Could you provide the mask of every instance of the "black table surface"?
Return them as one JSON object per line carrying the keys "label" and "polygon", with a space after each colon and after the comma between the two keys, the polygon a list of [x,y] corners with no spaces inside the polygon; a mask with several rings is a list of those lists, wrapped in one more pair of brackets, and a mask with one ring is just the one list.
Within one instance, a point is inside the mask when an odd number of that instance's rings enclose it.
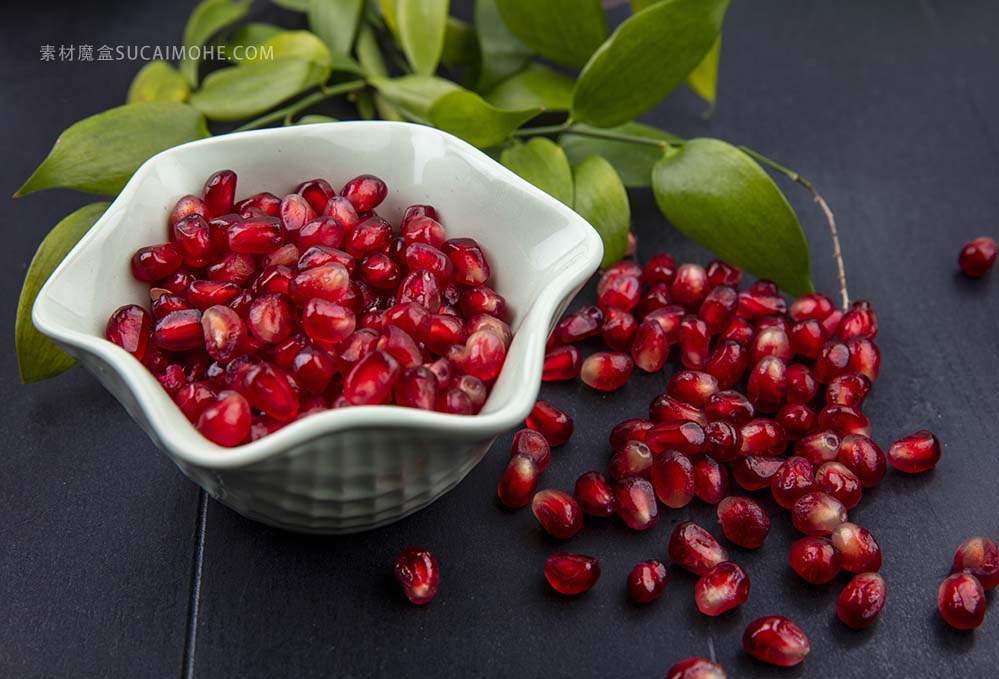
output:
{"label": "black table surface", "polygon": [[[837,212],[852,295],[874,301],[881,320],[882,375],[866,407],[881,445],[916,429],[931,428],[943,442],[943,460],[935,472],[910,478],[893,472],[850,515],[875,533],[884,551],[888,602],[877,625],[864,632],[849,631],[836,621],[832,605],[845,577],[823,587],[805,586],[786,566],[787,547],[795,537],[785,514],[777,514],[765,549],[732,552],[753,577],[748,604],[712,620],[699,615],[692,601],[692,576],[675,570],[663,599],[639,608],[626,600],[623,577],[636,561],[665,556],[666,539],[675,523],[690,518],[714,527],[714,509],[700,504],[665,513],[653,529],[636,535],[615,521],[593,521],[568,546],[602,558],[603,580],[583,598],[564,599],[548,591],[540,573],[545,557],[563,546],[542,535],[529,511],[502,511],[493,498],[511,439],[507,434],[457,488],[427,509],[390,527],[348,537],[304,537],[258,525],[209,500],[159,452],[108,393],[82,369],[25,388],[18,383],[13,345],[0,354],[0,451],[0,677],[150,677],[663,676],[671,663],[690,655],[716,656],[732,677],[995,676],[999,652],[999,611],[992,611],[977,633],[961,633],[944,626],[935,609],[936,590],[958,542],[969,535],[999,536],[996,385],[999,380],[999,278],[970,282],[956,273],[955,256],[963,241],[999,231],[999,4],[991,0],[836,1],[756,0],[733,3],[726,26],[718,109],[708,121],[699,117],[704,105],[687,92],[678,93],[646,117],[648,121],[688,136],[711,135],[746,144],[799,170],[817,184]],[[191,2],[117,2],[53,2],[7,7],[0,71],[5,82],[3,192],[10,196],[42,158],[59,131],[76,120],[122,102],[137,63],[42,63],[41,44],[176,44]],[[554,457],[543,484],[568,489],[578,474],[607,463],[606,432],[620,419],[641,415],[669,373],[635,379],[619,393],[603,396],[576,385],[545,385],[541,393],[576,415],[577,436]],[[1,203],[4,246],[0,314],[11,339],[18,289],[35,248],[53,223],[88,199],[68,191],[49,191]],[[800,667],[784,672],[760,665],[740,652],[740,636],[747,621],[774,612],[793,617],[811,636],[812,653]],[[431,606],[416,609],[402,600],[389,571],[396,552],[413,543],[434,550],[444,572],[440,593]],[[664,249],[704,263],[710,256],[667,226],[646,190],[631,194],[641,256]],[[823,221],[803,191],[784,183],[809,237],[817,286],[832,292],[836,276]],[[294,20],[293,14],[257,5],[256,16]],[[579,301],[593,300],[592,285]]]}

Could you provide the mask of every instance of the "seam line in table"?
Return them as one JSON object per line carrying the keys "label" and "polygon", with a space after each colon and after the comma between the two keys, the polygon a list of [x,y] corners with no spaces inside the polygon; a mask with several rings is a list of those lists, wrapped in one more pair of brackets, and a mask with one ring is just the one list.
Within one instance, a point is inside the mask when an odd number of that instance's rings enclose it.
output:
{"label": "seam line in table", "polygon": [[181,679],[193,679],[194,675],[201,583],[205,541],[205,533],[207,514],[208,497],[206,492],[201,488],[198,498],[198,508],[195,529],[194,552],[192,562],[191,585],[189,589],[190,594],[187,619]]}

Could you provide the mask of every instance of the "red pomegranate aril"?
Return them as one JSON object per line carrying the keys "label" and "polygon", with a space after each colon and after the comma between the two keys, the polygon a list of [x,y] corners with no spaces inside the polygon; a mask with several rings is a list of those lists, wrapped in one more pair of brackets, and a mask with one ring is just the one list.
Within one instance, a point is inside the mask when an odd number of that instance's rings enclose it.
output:
{"label": "red pomegranate aril", "polygon": [[729,340],[724,340],[717,344],[704,367],[704,371],[716,378],[720,389],[729,389],[739,382],[749,365],[749,352],[739,343]]}
{"label": "red pomegranate aril", "polygon": [[605,344],[611,349],[617,351],[630,351],[638,328],[638,324],[632,314],[617,308],[610,307],[605,310],[600,333]]}
{"label": "red pomegranate aril", "polygon": [[850,522],[843,522],[833,529],[830,538],[841,559],[843,569],[851,573],[874,572],[881,570],[882,558],[880,547],[871,533],[865,528]]}
{"label": "red pomegranate aril", "polygon": [[571,345],[565,345],[551,350],[545,355],[542,379],[544,381],[562,381],[574,379],[579,373],[581,365],[581,356],[579,350]]}
{"label": "red pomegranate aril", "polygon": [[824,407],[818,414],[818,429],[823,430],[831,430],[842,436],[853,434],[859,434],[870,437],[871,428],[868,418],[859,411],[848,406],[833,405]]}
{"label": "red pomegranate aril", "polygon": [[282,239],[280,223],[278,219],[270,217],[256,217],[228,226],[228,244],[230,249],[235,252],[250,254],[266,254],[271,252],[282,244]]}
{"label": "red pomegranate aril", "polygon": [[137,359],[142,360],[145,355],[150,334],[151,319],[149,313],[143,308],[134,304],[120,307],[111,315],[105,329],[105,335],[106,339],[118,345]]}
{"label": "red pomegranate aril", "polygon": [[844,343],[833,340],[823,345],[815,363],[814,374],[817,381],[826,385],[841,374],[849,372],[850,354],[850,348]]}
{"label": "red pomegranate aril", "polygon": [[816,292],[803,295],[792,302],[788,309],[788,314],[792,321],[797,322],[809,320],[817,320],[821,321],[827,317],[835,310],[835,306],[829,297],[821,293]]}
{"label": "red pomegranate aril", "polygon": [[810,642],[804,632],[793,621],[781,616],[768,616],[752,621],[745,629],[742,640],[743,648],[745,652],[759,661],[780,667],[790,667],[801,663],[810,650]]}
{"label": "red pomegranate aril", "polygon": [[446,240],[441,247],[442,251],[446,254],[454,268],[454,279],[457,284],[474,287],[487,283],[492,273],[484,253],[479,245],[475,240],[468,238]]}
{"label": "red pomegranate aril", "polygon": [[977,578],[985,590],[990,590],[999,585],[999,548],[994,540],[982,537],[972,537],[963,541],[956,550],[953,561],[952,573],[965,572],[969,573]]}
{"label": "red pomegranate aril", "polygon": [[742,271],[739,269],[723,261],[717,260],[712,260],[706,268],[709,284],[712,288],[723,285],[738,289],[742,276]]}
{"label": "red pomegranate aril", "polygon": [[811,359],[818,357],[827,338],[823,327],[819,321],[813,320],[805,320],[796,323],[789,328],[787,335],[789,339],[790,348],[793,353]]}
{"label": "red pomegranate aril", "polygon": [[277,196],[268,192],[260,192],[240,201],[234,205],[233,210],[235,213],[240,214],[249,209],[254,208],[269,216],[278,216],[280,207],[281,199]]}
{"label": "red pomegranate aril", "polygon": [[297,233],[297,246],[304,250],[314,247],[320,247],[336,249],[341,247],[344,242],[344,227],[333,217],[319,217],[306,223]]}
{"label": "red pomegranate aril", "polygon": [[422,363],[423,359],[423,354],[419,346],[405,331],[395,326],[385,326],[376,346],[377,350],[384,351],[395,359],[403,369],[413,368]]}
{"label": "red pomegranate aril", "polygon": [[481,330],[486,330],[491,332],[501,339],[506,347],[509,347],[513,335],[509,325],[504,321],[484,312],[471,317],[466,324],[466,329],[469,335],[473,334]]}
{"label": "red pomegranate aril", "polygon": [[[447,236],[444,227],[434,218],[427,215],[414,216],[406,221],[405,217],[400,230],[405,244],[422,243],[437,248],[442,248],[446,241]],[[486,269],[486,278],[488,278],[488,269]]]}
{"label": "red pomegranate aril", "polygon": [[352,204],[344,196],[333,196],[327,202],[322,212],[323,215],[333,217],[345,228],[346,233],[352,232],[362,221]]}
{"label": "red pomegranate aril", "polygon": [[165,278],[176,272],[184,262],[181,253],[173,243],[165,243],[141,248],[134,254],[131,260],[131,270],[133,275],[137,280],[145,282],[154,282]]}
{"label": "red pomegranate aril", "polygon": [[602,309],[614,307],[626,311],[630,311],[638,304],[641,297],[641,281],[636,277],[624,275],[615,277],[597,294],[598,306]]}
{"label": "red pomegranate aril", "polygon": [[436,278],[431,272],[424,270],[418,270],[410,273],[404,278],[397,289],[396,302],[400,303],[416,302],[432,313],[438,313],[441,306],[441,292],[439,284]]}
{"label": "red pomegranate aril", "polygon": [[664,422],[656,425],[647,432],[646,442],[652,451],[657,455],[667,450],[674,450],[687,455],[693,455],[704,452],[705,439],[703,427],[694,422]]}
{"label": "red pomegranate aril", "polygon": [[213,247],[209,225],[201,215],[194,214],[186,217],[175,224],[172,231],[173,239],[185,265],[192,268],[200,268],[206,266],[210,261],[213,251]]}
{"label": "red pomegranate aril", "polygon": [[601,391],[612,391],[620,388],[626,384],[634,368],[634,364],[630,356],[621,352],[597,352],[587,357],[583,362],[580,371],[580,377],[583,383],[592,388]]}
{"label": "red pomegranate aril", "polygon": [[696,309],[706,297],[709,291],[709,284],[707,274],[704,268],[697,264],[685,263],[678,268],[670,289],[671,296],[677,303],[689,309]]}
{"label": "red pomegranate aril", "polygon": [[265,363],[261,362],[248,368],[243,379],[243,386],[241,391],[252,406],[278,420],[290,420],[298,414],[299,402],[296,394],[292,389],[284,372]]}
{"label": "red pomegranate aril", "polygon": [[[336,371],[336,362],[330,354],[319,348],[311,346],[305,346],[293,359],[290,368],[295,378],[304,390],[312,394],[321,394],[327,389]],[[436,388],[433,394],[436,395]]]}
{"label": "red pomegranate aril", "polygon": [[872,381],[876,380],[880,369],[880,353],[875,343],[871,340],[864,337],[854,337],[845,341],[850,355],[848,363],[848,370],[862,374]]}
{"label": "red pomegranate aril", "polygon": [[166,289],[169,293],[182,296],[186,295],[190,283],[194,281],[195,277],[189,271],[181,270],[160,281],[157,285],[159,289]]}
{"label": "red pomegranate aril", "polygon": [[875,339],[878,331],[878,319],[871,304],[865,300],[858,300],[852,303],[850,310],[845,313],[840,321],[836,334],[839,339],[846,340],[853,338]]}
{"label": "red pomegranate aril", "polygon": [[718,337],[719,341],[732,341],[748,348],[755,336],[756,331],[753,325],[747,320],[737,316],[730,324]]}
{"label": "red pomegranate aril", "polygon": [[782,426],[789,440],[794,441],[815,432],[818,417],[809,407],[801,403],[786,403],[780,407],[774,419]]}
{"label": "red pomegranate aril", "polygon": [[235,311],[226,306],[214,305],[205,310],[201,318],[205,347],[211,358],[222,363],[226,363],[236,356],[245,345],[246,337],[246,328],[242,320]]}
{"label": "red pomegranate aril", "polygon": [[840,593],[836,602],[836,613],[841,622],[853,629],[863,629],[869,627],[873,623],[884,606],[886,595],[886,586],[882,577],[876,573],[861,573],[853,577]]}
{"label": "red pomegranate aril", "polygon": [[727,611],[742,605],[748,598],[750,587],[750,581],[744,570],[736,563],[729,561],[723,561],[701,576],[695,585],[694,592],[695,602],[701,613],[710,616],[717,616]]}
{"label": "red pomegranate aril", "polygon": [[353,273],[356,267],[356,262],[354,258],[344,251],[333,248],[318,246],[314,246],[304,250],[298,260],[297,265],[299,271],[304,271],[332,263],[337,263],[343,266],[348,273]]}
{"label": "red pomegranate aril", "polygon": [[801,496],[795,503],[792,510],[792,523],[795,528],[802,533],[813,536],[822,536],[831,534],[836,527],[847,521],[847,511],[843,504],[837,499],[826,493],[816,491],[807,493]]}
{"label": "red pomegranate aril", "polygon": [[651,450],[644,442],[636,440],[629,440],[614,451],[608,464],[608,471],[611,477],[616,480],[634,476],[645,478],[650,478],[651,470],[654,457]]}
{"label": "red pomegranate aril", "polygon": [[740,429],[740,437],[741,441],[740,454],[744,456],[749,455],[763,455],[767,456],[780,455],[786,449],[787,443],[786,434],[779,423],[769,419],[757,418],[744,424]]}
{"label": "red pomegranate aril", "polygon": [[305,333],[311,339],[331,345],[336,345],[348,337],[355,331],[356,321],[354,314],[348,308],[321,298],[313,298],[305,306],[302,313],[302,326]]}
{"label": "red pomegranate aril", "polygon": [[533,496],[538,482],[539,470],[533,459],[525,455],[516,454],[512,457],[498,484],[497,495],[502,504],[510,508],[519,508],[527,505]]}
{"label": "red pomegranate aril", "polygon": [[663,283],[668,285],[672,283],[676,276],[676,261],[672,256],[666,253],[658,253],[651,256],[644,267],[639,272],[643,280],[646,285],[654,285],[659,283]]}
{"label": "red pomegranate aril", "polygon": [[719,501],[716,512],[723,533],[728,540],[741,547],[748,549],[757,549],[764,543],[768,535],[770,527],[770,520],[762,506],[756,501],[748,497],[730,496]]}
{"label": "red pomegranate aril", "polygon": [[587,555],[564,553],[556,553],[548,558],[545,563],[544,572],[545,579],[555,591],[565,595],[576,595],[586,592],[595,585],[601,574],[599,563],[597,559]]}
{"label": "red pomegranate aril", "polygon": [[814,475],[814,469],[812,465],[807,459],[797,456],[787,458],[771,479],[771,492],[778,505],[786,509],[794,507],[799,498],[815,490]]}
{"label": "red pomegranate aril", "polygon": [[550,461],[550,446],[541,434],[531,429],[521,429],[515,434],[511,448],[511,459],[519,454],[529,458],[536,463],[538,472],[543,472],[547,467]]}
{"label": "red pomegranate aril", "polygon": [[363,174],[347,182],[341,192],[341,196],[345,197],[358,213],[368,212],[376,208],[385,198],[387,194],[387,186],[380,178],[369,174]]}
{"label": "red pomegranate aril", "polygon": [[311,345],[308,340],[303,334],[298,334],[290,337],[282,342],[272,346],[262,348],[262,357],[277,366],[287,369],[291,369],[295,356],[306,347]]}
{"label": "red pomegranate aril", "polygon": [[700,307],[698,314],[706,324],[709,334],[714,335],[721,333],[730,325],[738,307],[738,294],[733,288],[722,285],[713,288],[705,298]]}
{"label": "red pomegranate aril", "polygon": [[566,413],[547,401],[539,400],[535,404],[527,418],[526,423],[528,427],[541,433],[552,447],[556,447],[565,444],[571,436],[574,428],[572,419]]}
{"label": "red pomegranate aril", "polygon": [[704,406],[704,415],[711,421],[725,421],[738,426],[744,425],[753,418],[755,410],[747,398],[738,391],[724,390],[710,396]]}
{"label": "red pomegranate aril", "polygon": [[417,204],[408,206],[401,221],[401,227],[404,228],[413,220],[422,217],[429,217],[436,220],[438,219],[438,214],[435,208],[430,205],[421,205]]}
{"label": "red pomegranate aril", "polygon": [[796,442],[794,448],[794,454],[805,458],[816,467],[826,462],[835,461],[841,444],[839,436],[835,432],[826,430],[806,435]]}
{"label": "red pomegranate aril", "polygon": [[407,245],[404,251],[404,259],[407,270],[412,271],[422,269],[428,270],[435,275],[442,284],[448,284],[454,276],[454,268],[448,257],[438,249],[428,244],[418,242]]}
{"label": "red pomegranate aril", "polygon": [[226,304],[238,295],[241,291],[238,285],[223,281],[193,280],[187,291],[186,297],[190,304],[199,309],[203,310],[214,305],[222,305]]}
{"label": "red pomegranate aril", "polygon": [[651,477],[656,497],[667,506],[673,508],[682,508],[691,502],[695,493],[694,467],[690,459],[682,453],[672,450],[666,450],[652,460]]}
{"label": "red pomegranate aril", "polygon": [[231,170],[221,170],[210,176],[203,187],[203,196],[207,217],[215,217],[232,213],[237,180],[236,174]]}
{"label": "red pomegranate aril", "polygon": [[167,221],[168,226],[172,226],[182,219],[190,215],[195,214],[203,216],[207,215],[207,207],[202,199],[190,194],[180,198],[172,209]]}
{"label": "red pomegranate aril", "polygon": [[869,437],[858,434],[851,434],[844,437],[837,448],[836,460],[854,473],[864,488],[869,488],[879,485],[885,475],[887,467],[885,455],[877,445]]}
{"label": "red pomegranate aril", "polygon": [[861,482],[857,475],[840,462],[826,462],[815,471],[815,485],[817,489],[830,495],[840,501],[847,510],[851,509],[858,504],[862,496]]}
{"label": "red pomegranate aril", "polygon": [[926,430],[921,430],[895,441],[889,448],[887,454],[887,461],[892,467],[901,472],[909,474],[923,473],[934,468],[940,460],[941,454],[941,447],[938,439],[934,434]]}
{"label": "red pomegranate aril", "polygon": [[234,391],[222,391],[215,400],[204,408],[198,418],[196,427],[201,434],[216,444],[226,447],[234,447],[243,442],[248,436],[251,422],[251,412],[249,403],[242,395]]}
{"label": "red pomegranate aril", "polygon": [[343,395],[352,405],[375,405],[383,403],[389,395],[401,369],[398,362],[390,355],[383,351],[373,351],[365,356],[356,363],[344,380]]}
{"label": "red pomegranate aril", "polygon": [[204,347],[204,341],[201,323],[201,312],[195,309],[171,312],[157,321],[153,337],[157,346],[166,351],[184,351]]}
{"label": "red pomegranate aril", "polygon": [[501,339],[493,333],[487,330],[481,330],[471,335],[466,342],[466,355],[462,366],[467,373],[475,376],[487,382],[494,380],[499,374],[504,362],[506,354],[506,349]]}
{"label": "red pomegranate aril", "polygon": [[697,575],[703,575],[719,564],[728,560],[728,553],[714,538],[709,532],[700,526],[690,521],[684,521],[677,525],[672,532],[669,540],[668,551],[671,562]]}
{"label": "red pomegranate aril", "polygon": [[805,364],[795,364],[787,367],[787,386],[786,399],[788,403],[799,404],[807,404],[813,400],[818,390],[818,385],[810,369]]}
{"label": "red pomegranate aril", "polygon": [[786,363],[791,358],[793,354],[787,334],[781,327],[767,327],[759,331],[754,338],[750,350],[750,363],[755,365],[765,357],[775,357]]}
{"label": "red pomegranate aril", "polygon": [[245,285],[253,276],[257,269],[257,264],[252,256],[242,253],[228,252],[219,260],[209,266],[206,271],[208,278],[213,281],[228,282],[240,286]]}
{"label": "red pomegranate aril", "polygon": [[599,308],[590,306],[582,308],[559,321],[556,327],[556,333],[563,344],[572,344],[595,336],[599,334],[604,315]]}
{"label": "red pomegranate aril", "polygon": [[717,462],[731,462],[737,459],[742,444],[738,430],[730,423],[723,421],[713,421],[704,426],[705,442],[704,451]]}
{"label": "red pomegranate aril", "polygon": [[630,350],[635,366],[646,372],[652,373],[661,370],[665,364],[669,354],[670,347],[668,338],[660,325],[653,321],[643,321],[637,328]]}
{"label": "red pomegranate aril", "polygon": [[667,679],[726,679],[726,673],[720,664],[700,657],[690,657],[679,662],[670,667],[667,674]]}
{"label": "red pomegranate aril", "polygon": [[278,344],[288,338],[292,332],[296,321],[295,312],[292,302],[286,295],[278,293],[264,295],[255,299],[250,306],[247,318],[247,325],[251,333],[262,342],[269,344]]}
{"label": "red pomegranate aril", "polygon": [[305,198],[314,211],[318,213],[324,209],[329,199],[337,194],[327,180],[321,178],[317,178],[302,183],[296,188],[295,192]]}
{"label": "red pomegranate aril", "polygon": [[173,395],[173,399],[187,419],[193,423],[196,423],[204,409],[211,403],[215,401],[217,394],[212,385],[206,382],[193,382],[184,385]]}
{"label": "red pomegranate aril", "polygon": [[689,370],[701,370],[705,367],[710,356],[710,337],[705,322],[695,316],[688,315],[682,319],[677,333],[680,350],[681,363]]}
{"label": "red pomegranate aril", "polygon": [[287,195],[282,199],[279,207],[278,216],[285,236],[293,242],[297,242],[298,235],[304,226],[316,219],[317,213],[301,195],[295,193]]}
{"label": "red pomegranate aril", "polygon": [[574,489],[574,497],[583,512],[592,516],[604,518],[612,516],[617,512],[617,501],[608,479],[601,473],[594,471],[583,473],[577,480]]}
{"label": "red pomegranate aril", "polygon": [[826,393],[826,404],[847,406],[858,410],[862,405],[871,388],[871,381],[865,376],[859,373],[852,372],[843,374],[830,381]]}
{"label": "red pomegranate aril", "polygon": [[695,496],[705,503],[715,505],[728,495],[729,481],[727,469],[709,456],[703,455],[698,457],[693,461]]}
{"label": "red pomegranate aril", "polygon": [[959,267],[966,276],[976,278],[984,276],[994,265],[997,255],[997,249],[995,241],[989,237],[980,237],[966,243],[961,250],[958,259]]}
{"label": "red pomegranate aril", "polygon": [[548,489],[537,492],[532,501],[532,511],[535,517],[546,532],[556,538],[565,539],[573,537],[582,528],[583,520],[582,510],[578,502],[571,496],[559,490]]}
{"label": "red pomegranate aril", "polygon": [[937,603],[939,612],[946,623],[955,629],[964,630],[970,630],[979,627],[984,619],[986,608],[986,601],[984,589],[976,577],[968,573],[956,573],[945,578],[938,589]]}
{"label": "red pomegranate aril", "polygon": [[350,283],[348,270],[341,264],[332,261],[331,263],[301,271],[292,281],[289,288],[289,294],[297,307],[305,307],[308,302],[314,298],[318,298],[331,302],[338,302],[346,296]]}
{"label": "red pomegranate aril", "polygon": [[629,440],[635,440],[645,442],[647,433],[654,425],[652,421],[634,418],[622,422],[616,425],[611,431],[609,435],[609,443],[612,449],[616,450],[620,448]]}
{"label": "red pomegranate aril", "polygon": [[659,598],[664,591],[669,579],[668,569],[660,560],[652,559],[635,565],[629,573],[627,580],[627,588],[630,598],[634,601],[640,603],[649,603]]}
{"label": "red pomegranate aril", "polygon": [[738,315],[746,319],[753,321],[769,316],[782,316],[786,310],[786,302],[779,294],[766,291],[753,291],[752,289],[739,292],[739,304]]}
{"label": "red pomegranate aril", "polygon": [[191,309],[194,308],[187,300],[180,296],[168,292],[162,289],[154,288],[154,291],[158,290],[163,291],[151,302],[152,315],[158,320],[170,312]]}
{"label": "red pomegranate aril", "polygon": [[667,385],[667,393],[672,397],[680,401],[699,408],[704,406],[710,397],[719,391],[718,382],[716,378],[708,373],[695,370],[679,370],[672,375]]}
{"label": "red pomegranate aril", "polygon": [[635,477],[631,477],[614,482],[613,491],[617,506],[617,515],[631,528],[635,530],[646,530],[656,523],[658,519],[658,508],[652,484],[646,479]]}
{"label": "red pomegranate aril", "polygon": [[833,313],[821,321],[824,337],[833,337],[840,324],[843,314],[844,313],[836,309]]}
{"label": "red pomegranate aril", "polygon": [[813,584],[824,584],[832,581],[838,575],[842,568],[842,564],[840,555],[830,540],[824,537],[806,536],[794,542],[791,546],[788,559],[790,567],[807,582]]}
{"label": "red pomegranate aril", "polygon": [[785,399],[787,386],[787,370],[783,361],[779,358],[772,356],[765,356],[750,372],[747,387],[747,395],[757,411],[769,413],[776,412]]}
{"label": "red pomegranate aril", "polygon": [[730,470],[733,478],[738,485],[747,491],[754,491],[769,487],[771,479],[783,463],[782,459],[769,456],[758,456],[750,455],[738,457],[731,465]]}
{"label": "red pomegranate aril", "polygon": [[295,267],[300,257],[300,250],[295,244],[287,243],[270,253],[261,257],[261,265],[265,268],[274,266]]}
{"label": "red pomegranate aril", "polygon": [[360,258],[372,252],[387,252],[393,237],[393,230],[391,224],[379,217],[375,216],[364,220],[345,237],[344,248],[352,257]]}
{"label": "red pomegranate aril", "polygon": [[183,367],[177,364],[172,364],[167,366],[165,371],[156,375],[154,375],[166,392],[172,396],[186,383],[186,381]]}
{"label": "red pomegranate aril", "polygon": [[438,591],[440,576],[440,572],[436,559],[428,550],[417,547],[411,547],[402,551],[395,560],[394,567],[394,574],[402,589],[405,596],[413,605],[424,605],[430,603]]}
{"label": "red pomegranate aril", "polygon": [[651,403],[649,409],[650,418],[654,423],[673,422],[683,422],[688,421],[697,423],[703,427],[708,423],[703,411],[693,406],[675,399],[667,394],[660,394]]}
{"label": "red pomegranate aril", "polygon": [[458,389],[464,392],[469,398],[473,406],[473,412],[477,413],[483,407],[488,395],[488,388],[484,382],[475,376],[469,375],[462,375],[454,377],[450,386]]}

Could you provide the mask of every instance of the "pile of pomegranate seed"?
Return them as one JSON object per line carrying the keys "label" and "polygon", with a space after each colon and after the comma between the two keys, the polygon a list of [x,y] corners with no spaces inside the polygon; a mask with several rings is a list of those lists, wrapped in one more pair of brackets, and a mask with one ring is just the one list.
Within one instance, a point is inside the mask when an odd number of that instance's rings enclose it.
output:
{"label": "pile of pomegranate seed", "polygon": [[433,206],[413,205],[406,210],[398,232],[374,211],[388,195],[385,182],[369,174],[350,179],[339,194],[323,179],[311,179],[283,198],[264,191],[235,203],[236,173],[224,169],[207,179],[202,199],[189,194],[179,200],[168,217],[168,242],[139,249],[131,260],[134,278],[150,285],[151,312],[138,305],[125,305],[110,315],[105,337],[129,352],[152,372],[203,436],[222,446],[234,446],[257,439],[309,414],[345,406],[388,404],[463,415],[478,413],[501,369],[512,337],[503,297],[489,287],[490,269],[484,250],[472,238],[448,238]]}

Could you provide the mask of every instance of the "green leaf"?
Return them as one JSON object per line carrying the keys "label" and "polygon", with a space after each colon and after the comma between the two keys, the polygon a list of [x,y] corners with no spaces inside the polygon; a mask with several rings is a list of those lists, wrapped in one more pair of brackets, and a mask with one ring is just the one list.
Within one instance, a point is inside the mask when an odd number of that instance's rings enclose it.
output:
{"label": "green leaf", "polygon": [[592,155],[573,167],[573,177],[575,188],[574,210],[591,224],[601,237],[604,247],[604,253],[601,266],[606,267],[622,259],[625,254],[630,226],[630,207],[626,190],[613,166],[601,156]]}
{"label": "green leaf", "polygon": [[93,225],[108,207],[108,203],[93,203],[77,210],[60,221],[43,240],[34,256],[27,272],[18,303],[15,327],[15,341],[19,372],[22,383],[28,383],[53,377],[67,370],[76,362],[34,327],[31,320],[32,308],[37,294],[54,270],[78,241]]}
{"label": "green leaf", "polygon": [[475,24],[480,46],[482,65],[477,90],[483,92],[492,89],[497,83],[524,68],[530,62],[531,52],[511,34],[501,19],[496,4],[496,0],[475,0]]}
{"label": "green leaf", "polygon": [[[282,31],[270,37],[260,44],[260,48],[252,59],[244,59],[240,64],[266,63],[286,59],[299,59],[327,67],[332,65],[333,58],[328,46],[314,34],[308,31],[300,30],[298,31]],[[360,68],[354,63],[354,67],[359,72]]]}
{"label": "green leaf", "polygon": [[796,215],[768,174],[751,158],[733,146],[716,139],[692,139],[656,164],[652,176],[653,188],[660,210],[675,227],[725,260],[760,277],[772,280],[789,293],[796,296],[812,291],[807,244]]}
{"label": "green leaf", "polygon": [[728,0],[663,0],[625,20],[588,62],[580,75],[575,88],[572,114],[576,120],[600,127],[611,127],[634,119],[654,106],[674,89],[700,63],[719,35]]}
{"label": "green leaf", "polygon": [[[356,43],[356,53],[363,72],[370,78],[386,78],[388,74],[376,37],[372,29],[367,24],[361,24]],[[373,105],[382,119],[399,121],[403,119],[397,107],[391,103],[381,94],[376,92],[372,96],[366,92],[361,92],[357,100],[359,111],[363,117],[368,118],[373,117],[373,111],[370,111],[369,98],[373,101]]]}
{"label": "green leaf", "polygon": [[385,99],[421,118],[426,119],[433,104],[443,96],[462,89],[456,84],[443,78],[413,75],[396,78],[371,78],[370,82]]}
{"label": "green leaf", "polygon": [[[618,173],[625,186],[633,188],[646,188],[651,186],[651,174],[653,166],[665,155],[663,149],[648,145],[642,145],[630,142],[595,138],[569,133],[562,134],[559,141],[572,164],[578,163],[592,155],[599,155],[608,160]],[[679,137],[657,128],[639,123],[629,122],[605,131],[633,136],[677,143],[683,141]],[[584,131],[596,129],[583,125],[576,125],[577,130]]]}
{"label": "green leaf", "polygon": [[544,137],[534,137],[525,143],[516,143],[504,149],[500,157],[500,163],[527,181],[548,193],[569,207],[573,207],[574,193],[572,170],[564,152],[557,144]]}
{"label": "green leaf", "polygon": [[449,0],[398,0],[397,9],[397,17],[401,46],[416,74],[428,76],[435,74],[443,50],[449,4]]}
{"label": "green leaf", "polygon": [[246,58],[246,49],[252,47],[258,47],[271,38],[284,31],[281,27],[266,23],[256,22],[250,22],[237,27],[227,35],[224,43],[226,58],[231,62],[238,63]]}
{"label": "green leaf", "polygon": [[527,68],[502,81],[486,95],[485,99],[495,106],[502,108],[518,108],[539,107],[551,111],[568,110],[571,106],[574,80],[552,70],[540,64],[530,64]]}
{"label": "green leaf", "polygon": [[186,142],[210,136],[203,115],[189,105],[175,102],[148,102],[117,107],[84,119],[67,128],[58,138],[48,156],[16,193],[15,197],[48,188],[69,188],[91,193],[109,195],[116,194],[145,160],[159,152]]}
{"label": "green leaf", "polygon": [[718,71],[721,45],[721,36],[719,35],[715,42],[703,59],[687,77],[687,83],[693,92],[707,101],[712,107],[716,100]]}
{"label": "green leaf", "polygon": [[631,8],[633,13],[637,13],[650,6],[656,4],[662,0],[631,0],[630,2]]}
{"label": "green leaf", "polygon": [[303,13],[308,11],[309,0],[272,0],[273,4],[282,8]]}
{"label": "green leaf", "polygon": [[148,63],[140,69],[130,85],[127,97],[127,103],[140,103],[154,101],[169,101],[182,102],[186,100],[190,92],[190,88],[185,78],[167,62],[159,60],[155,60]]}
{"label": "green leaf", "polygon": [[600,0],[496,0],[496,4],[503,21],[512,33],[524,44],[542,56],[567,66],[582,67],[607,36],[606,18]]}
{"label": "green leaf", "polygon": [[308,114],[298,119],[294,124],[297,125],[303,125],[323,123],[333,122],[337,122],[337,119],[329,116],[317,114]]}
{"label": "green leaf", "polygon": [[478,36],[474,28],[468,24],[454,17],[448,17],[446,26],[443,51],[441,57],[441,63],[450,68],[461,66],[476,67],[480,64],[481,59]]}
{"label": "green leaf", "polygon": [[310,30],[318,36],[329,48],[332,53],[347,56],[351,52],[365,0],[310,0],[308,7],[308,18]]}
{"label": "green leaf", "polygon": [[191,59],[189,54],[193,48],[202,46],[215,34],[243,17],[249,8],[250,0],[202,0],[189,17],[184,33],[185,58],[181,61],[179,69],[191,85],[198,85],[198,60]]}
{"label": "green leaf", "polygon": [[329,75],[329,67],[300,59],[280,59],[282,60],[248,63],[215,71],[207,76],[201,89],[191,96],[190,103],[210,119],[230,121],[255,116],[304,91],[323,82]]}
{"label": "green leaf", "polygon": [[399,41],[399,31],[397,15],[397,8],[400,0],[378,0],[381,13],[387,27],[396,41]]}
{"label": "green leaf", "polygon": [[482,99],[479,95],[467,90],[460,90],[448,94],[436,100],[429,111],[429,119],[434,126],[451,133],[478,147],[488,147],[506,140],[514,130],[541,112],[541,108],[535,108],[512,110],[499,109]]}

